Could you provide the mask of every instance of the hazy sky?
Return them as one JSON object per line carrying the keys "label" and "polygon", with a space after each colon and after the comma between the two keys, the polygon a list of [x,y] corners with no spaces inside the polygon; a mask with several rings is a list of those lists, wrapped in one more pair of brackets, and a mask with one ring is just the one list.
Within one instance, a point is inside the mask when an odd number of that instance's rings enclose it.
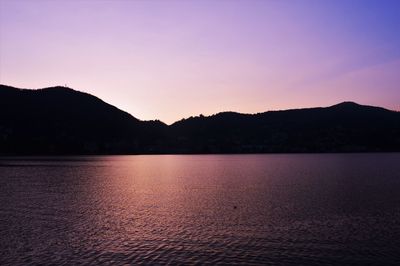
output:
{"label": "hazy sky", "polygon": [[0,0],[0,83],[23,88],[39,88],[66,84],[70,87],[93,94],[143,120],[158,119],[168,123],[193,115],[215,113],[228,110],[249,113],[298,107],[325,106],[348,100],[400,110],[400,1],[336,0],[289,0],[285,1],[269,0],[155,1],[48,0]]}

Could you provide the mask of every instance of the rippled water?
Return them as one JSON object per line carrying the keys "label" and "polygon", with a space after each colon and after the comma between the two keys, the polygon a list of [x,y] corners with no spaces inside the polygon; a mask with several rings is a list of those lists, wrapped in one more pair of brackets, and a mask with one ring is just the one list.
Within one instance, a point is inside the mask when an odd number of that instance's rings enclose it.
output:
{"label": "rippled water", "polygon": [[394,265],[400,263],[400,154],[364,154],[300,155],[230,155],[130,156],[0,158],[0,265],[54,264],[58,265],[95,264],[183,264],[206,263],[210,264],[317,265],[325,264]]}

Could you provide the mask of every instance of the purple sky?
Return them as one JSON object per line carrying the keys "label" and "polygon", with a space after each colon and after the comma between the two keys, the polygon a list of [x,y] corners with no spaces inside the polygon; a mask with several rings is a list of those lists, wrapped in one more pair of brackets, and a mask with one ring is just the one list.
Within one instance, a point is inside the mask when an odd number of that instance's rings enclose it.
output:
{"label": "purple sky", "polygon": [[400,110],[400,1],[334,0],[249,1],[245,0],[191,1],[104,1],[96,0],[42,1],[0,0],[0,83],[17,87],[38,88],[66,84],[70,87],[93,94],[141,119],[159,119],[168,123],[193,115],[203,114],[207,115],[228,110],[249,113],[298,107],[325,106],[348,100]]}

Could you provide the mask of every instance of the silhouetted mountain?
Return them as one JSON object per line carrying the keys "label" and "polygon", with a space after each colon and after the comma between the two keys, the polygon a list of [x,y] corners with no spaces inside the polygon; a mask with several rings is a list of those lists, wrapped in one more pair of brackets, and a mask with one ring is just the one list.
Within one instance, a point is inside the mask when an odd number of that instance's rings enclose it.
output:
{"label": "silhouetted mountain", "polygon": [[141,121],[91,95],[63,87],[57,87],[38,90],[23,90],[0,85],[0,154],[94,154],[133,153],[222,153],[287,152],[353,152],[376,151],[400,151],[400,113],[377,107],[365,106],[350,102],[346,102],[325,108],[314,108],[267,112],[255,114],[241,114],[233,112],[225,112],[206,117],[201,116],[184,119],[168,126],[159,121]]}
{"label": "silhouetted mountain", "polygon": [[250,115],[229,112],[221,113],[208,117],[197,117],[179,121],[172,125],[171,129],[176,137],[174,146],[179,147],[184,151],[207,152],[333,152],[368,151],[400,151],[400,113],[377,107],[365,106],[350,102],[346,102],[326,108],[315,108],[268,112]]}
{"label": "silhouetted mountain", "polygon": [[116,153],[143,152],[146,146],[160,138],[159,133],[166,125],[158,121],[150,121],[142,122],[129,114],[91,95],[63,87],[55,87],[37,90],[23,90],[1,85],[0,90],[0,153],[21,154],[42,154],[53,153],[57,154],[72,153]]}

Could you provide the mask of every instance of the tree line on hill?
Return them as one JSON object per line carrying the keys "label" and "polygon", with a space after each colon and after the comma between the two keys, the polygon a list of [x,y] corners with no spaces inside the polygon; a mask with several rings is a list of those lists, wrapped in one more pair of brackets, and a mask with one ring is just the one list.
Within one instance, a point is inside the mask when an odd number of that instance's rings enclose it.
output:
{"label": "tree line on hill", "polygon": [[400,151],[400,113],[378,107],[360,105],[352,102],[345,102],[325,108],[313,108],[275,111],[253,114],[243,114],[232,112],[224,112],[209,116],[198,116],[180,120],[169,126],[159,121],[142,121],[92,95],[64,87],[55,87],[36,90],[20,89],[0,84],[0,155],[45,155],[88,154],[140,154],[241,153],[293,153],[326,152],[383,152]]}

